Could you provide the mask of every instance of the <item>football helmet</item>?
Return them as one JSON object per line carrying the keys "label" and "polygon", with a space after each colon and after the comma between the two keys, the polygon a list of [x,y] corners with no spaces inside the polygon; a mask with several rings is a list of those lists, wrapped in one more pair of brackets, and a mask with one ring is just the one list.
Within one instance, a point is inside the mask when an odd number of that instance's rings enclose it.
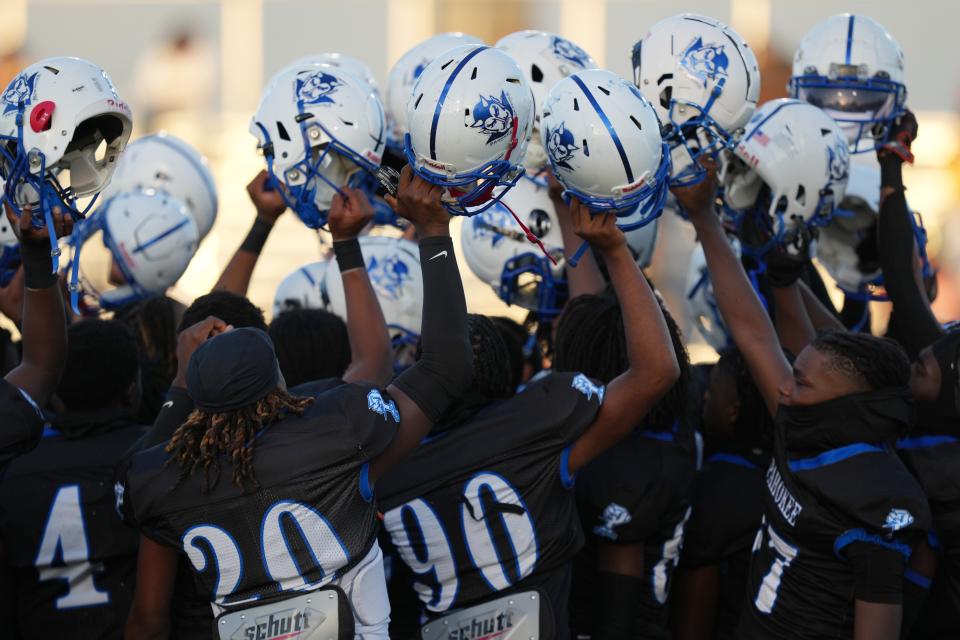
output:
{"label": "football helmet", "polygon": [[637,264],[642,269],[649,267],[652,261],[656,244],[658,238],[659,218],[650,223],[638,228],[625,232],[625,238]]}
{"label": "football helmet", "polygon": [[[118,159],[130,136],[132,125],[130,108],[118,95],[110,79],[100,67],[88,61],[70,57],[56,57],[43,60],[27,67],[12,80],[0,98],[0,178],[3,182],[2,200],[18,215],[24,205],[31,205],[35,213],[33,224],[38,228],[52,223],[52,209],[57,206],[77,219],[81,219],[110,179]],[[54,270],[58,268],[59,248],[54,234],[50,234]],[[94,198],[83,211],[77,210],[76,201],[83,196]]]}
{"label": "football helmet", "polygon": [[443,201],[448,211],[455,215],[473,215],[490,207],[517,182],[524,171],[522,163],[533,125],[534,113],[533,95],[516,62],[503,51],[483,45],[466,45],[445,52],[428,65],[418,78],[408,104],[408,132],[405,139],[405,155],[414,172],[428,182],[444,187]]}
{"label": "football helmet", "polygon": [[[471,271],[481,280],[489,285],[505,303],[537,312],[539,319],[550,319],[559,315],[566,297],[566,283],[563,279],[563,264],[564,248],[562,235],[553,204],[546,188],[537,186],[534,182],[525,180],[520,182],[494,206],[464,221],[461,231],[461,244],[464,258]],[[545,251],[555,259],[555,263],[541,253],[532,251],[525,233],[513,216],[526,221],[526,225],[543,243]]]}
{"label": "football helmet", "polygon": [[526,152],[524,163],[529,175],[535,176],[543,171],[547,165],[547,157],[540,136],[540,123],[541,111],[549,91],[558,81],[577,71],[599,68],[593,58],[576,44],[555,34],[534,30],[524,30],[507,35],[498,41],[495,46],[507,52],[518,64],[533,92],[535,107],[534,123],[532,137]]}
{"label": "football helmet", "polygon": [[[199,230],[187,207],[180,201],[164,193],[148,190],[121,194],[104,203],[95,214],[77,224],[68,242],[74,249],[71,266],[71,279],[74,284],[79,278],[83,295],[93,297],[101,309],[115,309],[134,301],[161,294],[181,277],[196,252],[199,241]],[[97,233],[101,233],[103,243],[122,278],[122,283],[112,290],[108,290],[100,273],[87,273],[79,258],[79,249]],[[72,302],[76,310],[80,290],[72,285]],[[96,268],[107,270],[107,265],[99,264]]]}
{"label": "football helmet", "polygon": [[849,155],[846,142],[837,124],[821,110],[805,102],[789,99],[779,99],[765,103],[752,117],[729,162],[725,163],[720,177],[724,190],[723,196],[727,206],[735,212],[750,213],[762,228],[769,230],[770,240],[761,247],[750,247],[760,256],[777,243],[783,243],[799,230],[799,225],[822,226],[829,222],[836,206],[843,199],[849,172]]}
{"label": "football helmet", "polygon": [[[420,333],[423,296],[423,284],[418,247],[415,243],[401,238],[381,236],[364,236],[359,239],[368,275],[381,307],[395,348],[407,345],[414,345],[418,342]],[[324,300],[329,300],[328,309],[347,321],[345,294],[339,268],[327,268],[322,281],[321,294]]]}
{"label": "football helmet", "polygon": [[408,132],[407,119],[407,107],[414,85],[425,68],[435,59],[448,50],[464,45],[483,44],[482,40],[473,36],[458,32],[437,34],[419,43],[403,54],[390,70],[387,81],[385,100],[386,117],[388,129],[388,145],[402,156],[404,145],[404,136]]}
{"label": "football helmet", "polygon": [[379,86],[370,68],[357,58],[339,53],[321,53],[302,57],[285,67],[283,71],[293,68],[300,68],[318,65],[328,65],[340,69],[345,72],[364,82],[375,95],[382,101]]}
{"label": "football helmet", "polygon": [[733,29],[714,19],[694,14],[681,14],[657,22],[633,48],[632,57],[635,84],[656,111],[664,127],[664,137],[670,149],[672,163],[671,186],[683,186],[699,182],[706,174],[697,161],[702,156],[716,156],[745,125],[756,109],[760,87],[760,73],[754,52]]}
{"label": "football helmet", "polygon": [[307,264],[295,270],[283,279],[276,290],[273,307],[273,318],[284,311],[303,308],[308,309],[326,309],[329,301],[325,300],[321,290],[325,274],[330,263],[329,259]]}
{"label": "football helmet", "polygon": [[258,139],[258,147],[265,158],[268,171],[276,183],[286,203],[309,228],[324,227],[334,195],[360,171],[375,173],[380,165],[385,142],[385,126],[382,106],[363,81],[340,69],[325,65],[309,65],[302,67],[291,67],[276,76],[269,82],[250,126],[250,132]]}
{"label": "football helmet", "polygon": [[105,201],[119,194],[150,189],[166,193],[185,204],[197,225],[201,240],[208,234],[216,219],[218,205],[217,190],[212,170],[206,158],[193,147],[179,138],[164,132],[137,139],[128,145],[118,164],[110,183],[102,193]]}
{"label": "football helmet", "polygon": [[881,25],[867,16],[852,14],[840,14],[827,19],[806,34],[794,56],[792,75],[787,88],[791,96],[822,108],[841,125],[852,153],[869,152],[886,142],[892,122],[906,111],[907,90],[904,81],[904,57],[901,47]]}
{"label": "football helmet", "polygon": [[585,70],[573,74],[558,82],[550,91],[541,117],[541,136],[553,172],[564,187],[566,196],[575,196],[593,212],[614,212],[619,218],[618,225],[625,231],[643,226],[660,215],[667,196],[670,155],[660,136],[660,124],[654,109],[631,83],[611,72],[603,70]]}
{"label": "football helmet", "polygon": [[[691,253],[686,282],[685,309],[688,322],[695,327],[707,343],[717,351],[732,345],[732,341],[719,309],[712,286],[704,252],[702,245],[698,242]],[[735,237],[727,236],[736,255],[740,256],[740,245]]]}

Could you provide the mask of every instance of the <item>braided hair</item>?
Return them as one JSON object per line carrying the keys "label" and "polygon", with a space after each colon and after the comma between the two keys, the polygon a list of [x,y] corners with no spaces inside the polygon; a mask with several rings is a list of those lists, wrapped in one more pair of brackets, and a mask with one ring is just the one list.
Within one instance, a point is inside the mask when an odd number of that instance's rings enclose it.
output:
{"label": "braided hair", "polygon": [[[614,292],[609,288],[600,295],[581,295],[568,303],[558,324],[555,348],[554,370],[579,372],[607,384],[629,368],[625,333],[620,304]],[[681,333],[673,317],[658,298],[658,302],[670,335],[680,369],[680,376],[671,388],[644,419],[644,424],[653,429],[670,429],[675,419],[687,426],[693,417],[693,408],[697,403],[692,402],[693,374]]]}
{"label": "braided hair", "polygon": [[247,482],[255,483],[253,460],[255,438],[264,429],[280,421],[290,414],[302,415],[315,399],[308,397],[296,397],[278,388],[254,404],[247,406],[235,411],[220,413],[209,413],[195,409],[174,433],[165,449],[171,456],[167,464],[176,463],[179,468],[178,484],[198,470],[202,470],[204,478],[202,490],[206,494],[220,479],[220,456],[226,456],[233,468],[231,481],[242,490]]}
{"label": "braided hair", "polygon": [[811,343],[812,347],[831,358],[833,366],[845,374],[858,380],[870,389],[875,390],[903,387],[908,384],[910,375],[910,365],[907,355],[899,344],[891,339],[853,332],[830,330],[822,333]]}
{"label": "braided hair", "polygon": [[342,377],[351,361],[351,353],[348,333],[344,321],[337,315],[321,309],[290,309],[279,314],[270,323],[268,333],[274,345],[280,370],[289,388],[303,383],[321,379]]}
{"label": "braided hair", "polygon": [[470,391],[490,400],[507,398],[513,395],[516,388],[512,383],[511,360],[509,351],[500,331],[489,317],[478,314],[469,314],[467,324],[468,334],[473,355],[473,376]]}

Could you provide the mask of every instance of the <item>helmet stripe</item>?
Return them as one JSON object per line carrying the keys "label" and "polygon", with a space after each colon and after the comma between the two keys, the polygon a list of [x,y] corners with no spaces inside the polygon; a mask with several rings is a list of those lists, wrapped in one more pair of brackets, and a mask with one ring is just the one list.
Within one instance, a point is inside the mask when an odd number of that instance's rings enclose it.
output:
{"label": "helmet stripe", "polygon": [[606,127],[616,147],[623,165],[629,185],[634,182],[634,178],[631,167],[623,146],[617,134],[610,121],[596,100],[579,77],[575,74],[569,77],[577,84],[597,113],[599,117]]}
{"label": "helmet stripe", "polygon": [[435,147],[436,143],[436,138],[439,121],[445,99],[455,79],[459,73],[468,62],[479,53],[490,48],[486,46],[480,46],[465,56],[455,68],[447,80],[438,100],[432,122],[430,136],[430,156],[432,160],[437,160]]}
{"label": "helmet stripe", "polygon": [[185,218],[170,228],[151,239],[139,245],[132,250],[132,253],[138,253],[143,251],[160,241],[176,232],[183,227],[189,224],[192,219],[186,216]]}
{"label": "helmet stripe", "polygon": [[849,18],[847,36],[845,58],[845,65],[851,65],[851,55],[853,40],[853,35],[855,15],[851,14]]}

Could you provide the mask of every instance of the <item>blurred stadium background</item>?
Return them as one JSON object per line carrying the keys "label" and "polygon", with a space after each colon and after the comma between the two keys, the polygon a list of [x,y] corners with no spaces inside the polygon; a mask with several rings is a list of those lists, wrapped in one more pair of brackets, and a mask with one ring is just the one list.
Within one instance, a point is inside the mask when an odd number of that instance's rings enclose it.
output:
{"label": "blurred stadium background", "polygon": [[[919,163],[906,171],[910,202],[922,215],[930,235],[931,253],[940,269],[940,293],[935,308],[943,320],[960,317],[960,217],[953,214],[960,206],[960,101],[960,57],[948,52],[960,21],[960,3],[955,0],[806,0],[438,0],[0,0],[0,81],[5,85],[23,65],[54,54],[86,57],[104,67],[134,111],[136,136],[164,129],[190,141],[209,157],[216,174],[220,197],[219,220],[173,295],[187,301],[208,291],[247,230],[254,214],[243,187],[263,165],[247,127],[265,81],[285,64],[305,54],[336,51],[359,58],[370,66],[383,88],[390,65],[412,45],[439,31],[464,31],[493,42],[508,33],[529,27],[559,32],[587,49],[603,66],[630,78],[630,46],[657,20],[682,11],[704,13],[733,25],[757,51],[763,78],[762,101],[784,95],[793,52],[805,32],[822,19],[844,10],[871,15],[890,30],[905,50],[909,104],[918,114],[922,130],[915,148]],[[291,214],[284,215],[265,249],[249,295],[269,313],[275,286],[287,272],[322,255],[322,244]],[[680,320],[687,259],[694,238],[690,226],[666,216],[650,273]],[[522,319],[524,311],[507,308],[461,264],[467,283],[472,310]],[[696,360],[710,355],[691,327],[685,327]]]}

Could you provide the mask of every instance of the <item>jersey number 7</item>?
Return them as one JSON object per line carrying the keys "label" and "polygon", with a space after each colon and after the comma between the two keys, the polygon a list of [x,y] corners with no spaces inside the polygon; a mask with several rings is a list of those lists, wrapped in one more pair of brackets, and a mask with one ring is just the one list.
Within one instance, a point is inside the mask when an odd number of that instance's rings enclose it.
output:
{"label": "jersey number 7", "polygon": [[767,544],[773,552],[774,561],[770,569],[764,576],[754,603],[758,611],[767,614],[771,613],[775,605],[783,573],[797,557],[798,549],[788,543],[764,520],[756,536],[753,547],[754,554],[762,548],[765,530],[769,539]]}

